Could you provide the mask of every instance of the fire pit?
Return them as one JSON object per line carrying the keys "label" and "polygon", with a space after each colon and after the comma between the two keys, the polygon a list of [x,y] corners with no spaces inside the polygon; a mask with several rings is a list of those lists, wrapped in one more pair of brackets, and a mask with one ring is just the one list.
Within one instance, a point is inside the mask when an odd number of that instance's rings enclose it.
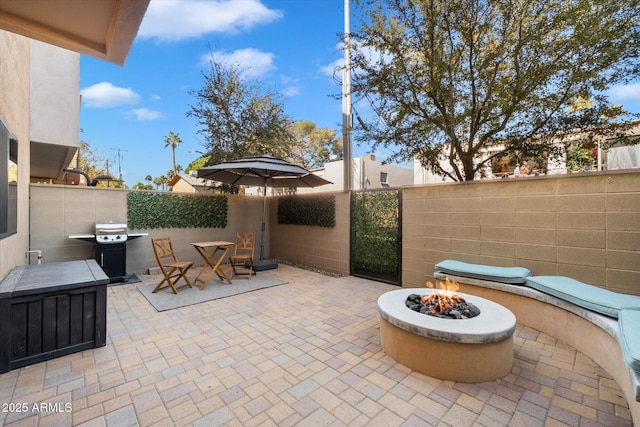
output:
{"label": "fire pit", "polygon": [[516,323],[514,314],[503,306],[486,299],[470,295],[464,295],[464,300],[476,307],[480,312],[477,316],[468,318],[456,318],[438,317],[418,312],[407,307],[407,298],[413,294],[428,298],[433,294],[441,293],[441,291],[425,288],[403,288],[382,294],[378,300],[378,307],[381,318],[380,328],[381,344],[386,353],[396,361],[416,371],[438,379],[472,383],[489,381],[506,376],[511,370],[513,363],[513,344],[512,337]]}
{"label": "fire pit", "polygon": [[[465,319],[472,318],[480,314],[480,309],[472,303],[466,301],[463,296],[455,292],[460,288],[458,284],[451,281],[447,278],[439,292],[433,292],[426,295],[411,294],[407,297],[406,304],[407,307],[417,312],[441,318],[458,319]],[[432,282],[427,282],[427,287],[434,288]]]}

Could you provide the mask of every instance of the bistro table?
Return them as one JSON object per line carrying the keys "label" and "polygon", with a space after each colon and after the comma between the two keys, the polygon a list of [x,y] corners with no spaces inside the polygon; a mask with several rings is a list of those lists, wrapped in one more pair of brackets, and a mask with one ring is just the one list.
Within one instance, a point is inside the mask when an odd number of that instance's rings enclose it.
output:
{"label": "bistro table", "polygon": [[[227,253],[234,243],[226,241],[211,241],[207,242],[197,242],[192,244],[203,258],[205,263],[198,273],[193,283],[196,284],[201,283],[200,290],[204,290],[208,282],[215,273],[218,276],[220,280],[227,280],[228,284],[232,284],[231,280],[220,267],[223,260]],[[208,269],[209,271],[205,279],[200,278]]]}

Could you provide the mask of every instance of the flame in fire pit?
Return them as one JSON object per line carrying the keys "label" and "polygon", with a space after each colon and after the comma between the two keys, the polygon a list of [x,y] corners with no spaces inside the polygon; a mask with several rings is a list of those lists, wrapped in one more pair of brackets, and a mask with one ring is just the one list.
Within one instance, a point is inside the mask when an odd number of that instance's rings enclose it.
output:
{"label": "flame in fire pit", "polygon": [[[463,297],[455,293],[459,289],[459,285],[457,283],[446,278],[445,282],[439,281],[439,292],[426,295],[421,298],[421,303],[428,306],[434,315],[445,315],[450,311],[457,308],[461,304],[465,302]],[[426,286],[431,289],[435,288],[432,282],[427,282]]]}
{"label": "flame in fire pit", "polygon": [[[480,312],[479,309],[472,304],[466,302],[462,295],[456,293],[460,286],[455,282],[451,281],[447,278],[445,282],[439,281],[438,292],[433,292],[423,296],[412,294],[407,299],[406,305],[413,310],[425,314],[438,317],[453,318],[469,318],[477,316]],[[430,281],[425,285],[429,288],[434,289],[435,287]]]}

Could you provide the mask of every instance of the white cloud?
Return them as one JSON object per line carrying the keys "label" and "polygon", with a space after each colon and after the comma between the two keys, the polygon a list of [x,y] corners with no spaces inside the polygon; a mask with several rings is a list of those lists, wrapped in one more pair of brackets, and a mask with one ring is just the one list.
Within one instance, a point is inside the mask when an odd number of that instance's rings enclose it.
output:
{"label": "white cloud", "polygon": [[229,53],[221,51],[214,52],[210,54],[203,55],[200,61],[204,64],[208,64],[211,59],[217,62],[230,66],[238,67],[245,77],[259,77],[275,69],[274,60],[274,53],[262,52],[256,49],[250,48],[246,48],[233,51]]}
{"label": "white cloud", "polygon": [[609,89],[608,94],[614,101],[631,100],[640,100],[640,83],[635,83],[628,85],[621,85],[615,86]]}
{"label": "white cloud", "polygon": [[136,92],[129,88],[124,88],[115,86],[108,82],[102,82],[91,86],[81,89],[81,93],[83,102],[87,107],[101,108],[118,106],[123,105],[132,105],[136,104],[140,101],[140,97]]}
{"label": "white cloud", "polygon": [[150,121],[159,120],[165,116],[160,112],[155,110],[151,110],[146,108],[140,108],[132,110],[132,112],[138,121]]}
{"label": "white cloud", "polygon": [[295,78],[283,75],[280,76],[280,81],[283,87],[280,91],[283,96],[288,97],[293,97],[299,95],[300,91],[298,84],[300,80],[299,78]]}
{"label": "white cloud", "polygon": [[297,96],[300,92],[299,88],[296,86],[289,86],[287,87],[286,87],[281,91],[284,96],[289,97]]}
{"label": "white cloud", "polygon": [[[369,47],[362,47],[354,43],[352,45],[352,53],[357,49],[362,56],[363,54],[368,63],[372,66],[382,60],[388,60],[390,56],[381,54],[381,52]],[[338,80],[342,80],[342,70],[344,67],[345,61],[344,57],[341,57],[328,64],[319,67],[321,73],[330,77],[334,77]],[[336,46],[337,51],[344,55],[344,43],[340,42]],[[353,68],[354,73],[358,72],[358,68]],[[351,67],[354,67],[353,63]]]}
{"label": "white cloud", "polygon": [[325,75],[332,77],[334,76],[334,72],[338,79],[342,79],[342,69],[344,66],[344,58],[339,58],[329,64],[320,67],[320,71]]}
{"label": "white cloud", "polygon": [[188,38],[196,38],[211,33],[235,33],[243,30],[247,30],[258,24],[272,22],[284,16],[281,11],[270,9],[257,0],[207,0],[203,1],[165,0],[152,0],[145,15],[138,34],[141,38],[156,38],[167,41],[175,41]]}

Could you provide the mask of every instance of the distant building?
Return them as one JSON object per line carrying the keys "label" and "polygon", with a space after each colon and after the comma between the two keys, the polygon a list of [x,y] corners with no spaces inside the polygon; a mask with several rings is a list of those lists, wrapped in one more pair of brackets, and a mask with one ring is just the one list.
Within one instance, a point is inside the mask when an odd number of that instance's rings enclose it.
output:
{"label": "distant building", "polygon": [[[585,147],[592,151],[594,162],[594,171],[640,168],[640,144],[629,146],[617,146],[606,149],[601,149],[598,143]],[[486,167],[481,177],[478,173],[477,179],[487,179],[520,177],[543,174],[533,162],[524,162],[517,171],[513,164],[508,164],[505,160],[504,168]],[[414,185],[453,181],[452,179],[443,177],[434,173],[429,169],[422,166],[418,160],[414,160]],[[546,174],[553,175],[569,173],[566,158],[549,161]],[[583,135],[582,131],[577,130],[567,134],[563,139],[556,142],[565,144],[573,140],[579,140]],[[628,131],[628,136],[637,138],[640,134],[640,121],[633,128]],[[495,149],[502,150],[502,146],[497,145]],[[519,173],[526,166],[526,173]],[[491,155],[491,149],[487,149],[487,155]]]}
{"label": "distant building", "polygon": [[212,181],[200,178],[195,175],[197,171],[192,171],[190,174],[180,175],[179,174],[174,176],[169,183],[170,191],[176,192],[189,193],[212,192],[214,191],[211,187]]}
{"label": "distant building", "polygon": [[[366,154],[360,157],[352,159],[352,190],[358,190],[388,188],[395,188],[413,184],[414,180],[413,175],[413,170],[401,166],[386,164],[376,161],[374,154]],[[324,167],[314,170],[313,173],[333,183],[314,188],[298,188],[297,193],[342,191],[344,188],[344,177],[343,160],[325,163]]]}
{"label": "distant building", "polygon": [[[374,154],[367,154],[361,157],[352,159],[352,190],[394,188],[413,184],[413,170],[395,165],[384,164],[376,161]],[[296,188],[267,188],[267,195],[284,195],[343,191],[344,173],[342,160],[325,163],[324,167],[310,171],[332,183],[313,188],[300,187]],[[260,187],[247,187],[243,190],[245,195],[262,195],[264,190]]]}

